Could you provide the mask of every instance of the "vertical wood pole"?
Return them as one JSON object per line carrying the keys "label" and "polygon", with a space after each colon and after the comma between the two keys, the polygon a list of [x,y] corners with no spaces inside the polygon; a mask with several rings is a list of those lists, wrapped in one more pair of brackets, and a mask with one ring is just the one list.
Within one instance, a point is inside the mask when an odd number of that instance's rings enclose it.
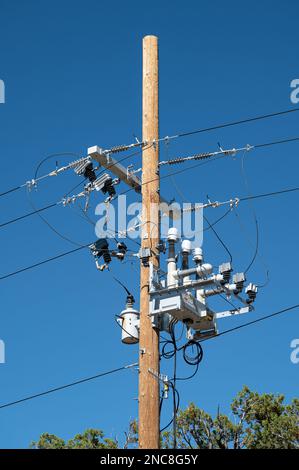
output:
{"label": "vertical wood pole", "polygon": [[[142,248],[151,248],[150,262],[158,267],[159,257],[156,246],[159,240],[159,214],[158,207],[160,199],[159,194],[159,182],[158,173],[159,151],[158,144],[152,144],[152,141],[159,138],[158,68],[158,38],[154,36],[145,36],[143,40],[143,106],[142,139],[150,144],[143,149],[142,162],[142,182],[147,184],[142,185],[143,220],[142,231]],[[139,448],[146,449],[159,449],[159,428],[160,424],[159,407],[159,381],[148,371],[151,369],[159,374],[159,331],[153,328],[149,312],[149,296],[148,292],[149,280],[149,268],[141,263],[140,306],[140,330],[139,383]]]}

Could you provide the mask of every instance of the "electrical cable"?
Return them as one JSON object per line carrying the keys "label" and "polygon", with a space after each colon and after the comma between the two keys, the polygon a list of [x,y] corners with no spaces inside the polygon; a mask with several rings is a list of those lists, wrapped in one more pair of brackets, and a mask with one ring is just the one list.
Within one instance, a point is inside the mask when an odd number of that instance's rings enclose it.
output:
{"label": "electrical cable", "polygon": [[37,209],[33,211],[18,217],[13,219],[11,219],[1,224],[0,223],[0,228],[4,228],[3,227],[19,221],[36,214],[37,212],[41,212],[49,209],[53,207],[57,206],[57,203],[52,203],[54,204],[50,204],[39,209]]}
{"label": "electrical cable", "polygon": [[73,245],[80,247],[85,247],[85,245],[71,239],[59,231],[50,223],[49,223],[47,219],[40,214],[41,211],[36,208],[33,202],[30,197],[29,192],[27,192],[28,201],[32,208],[34,213],[47,225],[49,229],[55,233],[58,236],[64,240],[72,244]]}
{"label": "electrical cable", "polygon": [[[243,197],[238,200],[242,201],[246,201],[250,199],[255,199],[274,196],[284,194],[291,192],[299,191],[299,187],[294,187],[296,188],[291,188],[274,192],[264,193],[257,195]],[[20,272],[26,271],[40,265],[53,260],[57,259],[57,257],[54,257],[49,259],[22,269],[5,276],[0,277],[0,281],[1,280],[19,273]],[[78,249],[75,249],[57,256],[59,257],[58,258],[69,254],[78,251]],[[132,239],[132,241],[136,242],[138,244],[137,240]],[[85,247],[89,247],[89,243],[88,245],[85,245]],[[215,224],[216,223],[212,223],[211,225]],[[80,249],[84,247],[79,248]]]}
{"label": "electrical cable", "polygon": [[202,232],[209,230],[216,225],[228,215],[233,212],[231,206],[223,215],[214,221],[210,223],[210,226],[208,227],[203,228]]}
{"label": "electrical cable", "polygon": [[281,310],[254,320],[235,327],[223,331],[214,336],[213,336],[198,341],[202,342],[219,337],[224,335],[241,329],[263,321],[280,315],[286,312],[288,312],[297,308],[299,308],[299,304],[294,305]]}
{"label": "electrical cable", "polygon": [[216,130],[225,128],[239,125],[247,123],[279,116],[288,114],[299,111],[299,108],[293,108],[286,110],[269,114],[260,115],[249,118],[241,119],[243,120],[234,121],[227,123],[216,125],[211,127],[205,128],[200,129],[183,133],[177,134],[177,137],[183,137],[192,135]]}
{"label": "electrical cable", "polygon": [[204,220],[208,223],[209,227],[213,232],[218,240],[221,244],[229,256],[230,260],[230,263],[232,263],[233,259],[232,255],[229,249],[217,232],[215,228],[210,223],[205,215],[203,215]]}
{"label": "electrical cable", "polygon": [[6,408],[43,396],[62,390],[68,388],[90,381],[127,369],[135,367],[139,364],[135,363],[133,364],[127,365],[101,373],[82,379],[57,387],[35,394],[10,402],[0,405],[0,409]]}
{"label": "electrical cable", "polygon": [[[261,318],[252,321],[229,329],[217,334],[213,337],[205,338],[194,343],[199,347],[198,352],[196,356],[198,361],[197,366],[196,373],[198,369],[199,364],[203,357],[203,351],[200,344],[202,342],[219,337],[224,335],[246,327],[265,320],[279,315],[283,313],[288,312],[297,308],[299,308],[299,304],[295,304],[297,305],[292,306],[265,316]],[[165,427],[160,430],[160,434],[166,429],[173,423],[175,417],[174,413],[172,420]],[[188,355],[187,360],[193,362],[194,357],[190,358]],[[188,377],[180,380],[187,380],[190,378]],[[174,435],[174,443],[176,439],[176,435]],[[186,348],[188,346],[188,342],[184,347]],[[176,377],[176,381],[181,379]],[[189,377],[192,378],[195,374]],[[169,383],[172,384],[171,380]]]}
{"label": "electrical cable", "polygon": [[[248,274],[247,273],[253,265],[258,254],[259,246],[259,229],[258,222],[256,214],[252,200],[250,200],[250,205],[252,212],[255,224],[256,234],[256,244],[253,256],[250,262],[247,267],[244,271],[244,274]],[[241,173],[243,177],[248,194],[250,197],[251,193],[249,183],[245,170],[245,153],[243,153],[243,155],[241,159]],[[235,212],[236,216],[238,217],[237,213]]]}
{"label": "electrical cable", "polygon": [[89,245],[84,246],[86,247],[79,247],[74,249],[46,259],[27,267],[19,269],[19,270],[12,272],[0,277],[0,281],[8,278],[21,273],[32,269],[38,267],[47,263],[61,258],[79,251],[83,249],[83,248],[87,248]]}
{"label": "electrical cable", "polygon": [[[76,246],[82,247],[85,245],[75,241],[66,236],[56,229],[53,225],[49,223],[47,219],[40,214],[41,211],[36,208],[31,198],[30,197],[29,191],[27,191],[27,196],[29,203],[31,206],[33,210],[32,214],[36,213],[39,217],[48,227],[51,230],[58,236],[64,240]],[[52,154],[41,161],[38,164],[35,170],[34,176],[34,180],[38,179],[38,173],[42,165],[49,159],[59,155],[59,154]],[[61,155],[69,155],[71,154],[60,154]],[[73,154],[72,154],[73,157],[75,155]],[[75,156],[78,157],[78,155]]]}
{"label": "electrical cable", "polygon": [[[232,255],[226,244],[223,241],[214,228],[215,223],[211,224],[210,223],[205,215],[203,215],[203,219],[208,223],[209,227],[214,233],[218,240],[222,245],[226,251],[229,255],[230,259],[231,264],[232,262]],[[181,197],[181,198],[187,200],[179,189],[173,178],[172,177],[173,182],[178,193]],[[225,214],[220,219],[220,220],[226,216],[228,212]],[[231,210],[231,209],[232,208],[228,209]]]}
{"label": "electrical cable", "polygon": [[[255,209],[252,199],[249,199],[249,202],[253,217],[255,225],[256,238],[256,242],[254,252],[252,258],[247,267],[244,271],[244,274],[248,274],[247,273],[253,265],[255,261],[258,256],[261,258],[259,254],[259,226]],[[248,178],[245,169],[245,153],[244,151],[241,161],[241,173],[243,177],[246,188],[247,188],[248,196],[251,197],[252,195]],[[264,287],[268,284],[270,279],[269,276],[269,270],[265,263],[263,262],[266,272],[266,279],[264,283],[257,286],[258,287]],[[237,210],[235,210],[235,215],[240,226],[242,230],[243,228],[242,223]],[[249,236],[248,240],[251,245],[250,238]]]}
{"label": "electrical cable", "polygon": [[[200,344],[194,341],[189,341],[181,347],[177,347],[177,340],[175,334],[175,327],[178,320],[172,319],[169,325],[169,332],[171,339],[169,340],[162,341],[163,346],[161,352],[161,357],[168,359],[174,358],[173,371],[173,376],[169,383],[172,387],[173,391],[173,416],[171,421],[159,432],[162,432],[173,423],[173,448],[176,448],[177,430],[177,413],[179,406],[177,402],[177,397],[179,403],[179,393],[176,387],[176,382],[179,381],[188,380],[194,377],[198,371],[199,365],[203,358],[203,350]],[[195,370],[189,377],[177,377],[177,354],[179,351],[183,351],[183,360],[189,365],[195,366]],[[189,347],[196,347],[196,354],[192,356],[188,355],[187,351]],[[170,344],[174,349],[167,351],[167,348]]]}
{"label": "electrical cable", "polygon": [[[84,245],[73,240],[63,234],[59,231],[51,224],[50,224],[46,218],[40,215],[41,210],[36,209],[32,201],[29,196],[29,192],[27,192],[28,199],[30,204],[33,209],[32,215],[37,214],[44,223],[57,235],[61,238],[76,246],[84,246]],[[59,154],[54,154],[47,157],[39,163],[35,171],[34,179],[37,179],[39,170],[44,162],[50,158]],[[106,171],[113,167],[115,165],[121,162],[115,162],[104,169],[97,174],[97,178]],[[74,187],[65,194],[64,198],[68,196],[72,191],[86,181],[86,178]],[[123,161],[133,156],[141,153],[141,150],[138,151],[128,155],[120,161]]]}
{"label": "electrical cable", "polygon": [[[256,121],[270,118],[288,114],[299,111],[298,107],[297,108],[290,109],[278,112],[267,114],[255,116],[250,118],[246,118],[238,121],[234,121],[227,123],[217,125],[192,131],[177,134],[170,137],[168,136],[156,140],[155,142],[165,141],[169,141],[171,139],[184,137],[196,134],[234,126]],[[275,145],[280,143],[284,143],[299,140],[299,137],[294,137],[296,138],[282,140],[277,142],[261,144],[254,146],[257,148],[265,147],[271,145]],[[25,184],[10,189],[4,192],[0,193],[0,197],[4,196],[12,192],[16,191],[27,185]],[[64,152],[66,153],[54,154],[50,155],[40,162],[42,164],[45,160],[54,156],[72,155],[78,155],[71,152]],[[145,144],[140,143],[140,147]],[[154,142],[151,144],[149,145],[154,145]]]}
{"label": "electrical cable", "polygon": [[0,193],[0,197],[1,197],[16,191],[20,189],[21,189],[22,186],[19,186],[12,188],[4,192]]}
{"label": "electrical cable", "polygon": [[299,191],[299,187],[295,187],[293,188],[289,188],[282,190],[275,191],[273,192],[263,193],[256,195],[251,196],[247,196],[239,198],[239,200],[240,202],[247,201],[260,198],[269,197],[286,193]]}
{"label": "electrical cable", "polygon": [[80,158],[82,157],[78,154],[73,152],[63,152],[61,153],[54,153],[47,156],[39,162],[35,170],[35,174],[34,179],[35,181],[37,179],[39,170],[44,163],[50,159],[57,157],[65,156],[69,157],[71,156],[76,158]]}
{"label": "electrical cable", "polygon": [[[284,193],[295,192],[299,191],[299,187],[295,187],[293,188],[289,188],[282,190],[257,195],[249,196],[245,196],[239,199],[240,202],[261,198],[274,196],[275,195],[279,195]],[[181,169],[177,171],[161,176],[161,179],[171,177],[175,175],[192,169],[196,167],[201,166],[217,159],[223,158],[223,155],[214,159],[196,164],[186,168]],[[32,211],[34,212],[29,213],[7,222],[3,223],[0,227],[13,223],[17,221],[35,214],[36,211]],[[115,200],[121,195],[127,194],[135,188],[130,188],[125,191],[119,194],[114,200]],[[44,208],[38,209],[36,210],[42,212],[48,208],[53,207],[58,203],[54,203]],[[227,214],[223,215],[220,219],[212,223],[211,226],[215,225],[224,217],[230,212],[227,210]],[[66,194],[67,195],[71,193],[76,187],[80,186],[83,182],[82,181],[79,183]],[[147,182],[142,183],[141,185],[148,184],[156,180],[156,178]],[[12,190],[18,189],[17,187]],[[123,161],[124,159],[119,161]]]}
{"label": "electrical cable", "polygon": [[271,142],[254,145],[254,148],[260,148],[277,145],[297,141],[299,140],[299,137],[293,137],[295,138],[290,138],[277,141],[273,141]]}
{"label": "electrical cable", "polygon": [[[133,363],[135,364],[128,365],[99,374],[67,384],[62,386],[47,390],[47,391],[25,397],[21,399],[4,404],[0,405],[0,409],[8,407],[45,395],[67,388],[107,375],[126,369],[138,366],[138,363]],[[222,336],[240,329],[262,321],[267,319],[272,318],[286,312],[299,308],[299,304],[297,304],[273,313],[252,321],[224,331],[213,337],[207,338],[199,341],[202,342]],[[166,427],[161,430],[161,432],[167,428],[172,422],[172,420]]]}
{"label": "electrical cable", "polygon": [[[74,249],[46,259],[34,264],[7,274],[0,277],[0,281],[16,275],[21,273],[43,265],[55,260],[62,258],[66,256],[74,253],[86,248],[89,248],[92,243],[90,243],[83,246],[78,247]],[[110,252],[115,251],[116,250],[106,250]]]}
{"label": "electrical cable", "polygon": [[[205,161],[196,163],[196,164],[181,169],[173,172],[168,173],[159,177],[154,178],[148,181],[141,183],[141,186],[149,184],[160,179],[160,180],[168,178],[175,175],[180,174],[184,172],[189,171],[200,166],[202,166],[209,163],[223,158],[227,156],[225,155],[220,155]],[[259,144],[258,148],[259,147],[274,145],[281,143],[285,143],[299,140],[299,137],[295,137],[297,138],[287,139],[280,141],[272,142],[264,144]],[[126,194],[134,189],[135,188],[130,188],[118,195],[121,195]]]}
{"label": "electrical cable", "polygon": [[123,317],[120,315],[115,315],[115,318],[114,319],[119,328],[123,331],[129,336],[133,339],[134,339],[135,344],[136,342],[136,337],[135,337],[123,327],[123,325],[118,322],[117,319],[118,318],[122,320],[123,320]]}
{"label": "electrical cable", "polygon": [[[176,412],[177,414],[179,410],[180,398],[179,392],[175,389],[174,389],[172,384],[170,381],[169,384],[171,387],[174,394],[175,392],[176,396]],[[173,423],[174,417],[172,417],[172,418],[168,423],[167,425],[163,427],[160,431],[160,434],[164,431]]]}

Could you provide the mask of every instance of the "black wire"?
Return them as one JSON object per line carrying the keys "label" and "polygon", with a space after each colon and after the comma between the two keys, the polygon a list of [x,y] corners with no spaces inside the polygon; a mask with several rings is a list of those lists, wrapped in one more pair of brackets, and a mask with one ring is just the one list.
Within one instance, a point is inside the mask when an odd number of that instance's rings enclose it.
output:
{"label": "black wire", "polygon": [[[227,157],[227,155],[219,155],[203,162],[199,162],[195,164],[167,174],[160,177],[155,178],[151,180],[141,183],[141,186],[148,184],[155,181],[165,179],[178,174],[182,173],[186,171],[189,171],[200,166],[204,165],[217,160]],[[287,139],[284,141],[280,141],[264,144],[259,144],[259,146],[258,147],[274,145],[281,143],[285,143],[299,140],[299,137],[295,137],[297,138]],[[135,188],[129,188],[129,189],[120,194],[121,195],[126,194],[134,189]]]}
{"label": "black wire", "polygon": [[[79,251],[86,248],[89,248],[92,243],[90,243],[85,245],[74,249],[46,259],[34,264],[18,270],[7,274],[3,276],[0,277],[0,281],[8,278],[21,273],[27,271],[45,264],[52,261],[59,259],[68,255]],[[115,250],[106,250],[110,252]]]}
{"label": "black wire", "polygon": [[[183,352],[183,357],[186,363],[190,365],[197,365],[202,361],[203,357],[203,350],[201,346],[198,342],[194,341],[190,341],[184,345]],[[196,354],[192,356],[188,355],[187,352],[188,348],[190,348],[190,347],[194,348],[194,346],[196,350]]]}
{"label": "black wire", "polygon": [[259,248],[259,231],[258,222],[256,218],[255,219],[256,237],[256,243],[255,250],[253,254],[252,258],[248,265],[244,271],[244,274],[248,274],[247,273],[250,269],[254,263],[257,257]]}
{"label": "black wire", "polygon": [[[36,180],[36,176],[39,169],[43,163],[51,158],[61,156],[74,156],[78,157],[78,154],[70,152],[66,152],[62,153],[57,153],[49,155],[39,162],[35,174],[35,178]],[[8,194],[16,191],[24,187],[25,187],[24,183],[23,185],[18,186],[10,189],[4,192],[0,193],[0,197],[4,196]]]}
{"label": "black wire", "polygon": [[34,179],[37,179],[38,173],[39,170],[44,163],[50,159],[54,158],[55,157],[67,156],[69,157],[71,156],[76,158],[80,158],[80,155],[76,153],[72,152],[63,152],[61,153],[54,153],[49,155],[40,161],[37,166],[35,170],[35,174]]}
{"label": "black wire", "polygon": [[[250,204],[255,224],[256,234],[256,244],[253,256],[247,267],[244,271],[245,275],[253,265],[255,261],[258,254],[259,246],[259,227],[257,218],[254,206],[250,199]],[[244,153],[241,160],[241,173],[243,177],[248,194],[250,197],[251,193],[249,183],[246,173],[245,168],[245,153]],[[238,217],[237,212],[235,212],[237,217]]]}
{"label": "black wire", "polygon": [[124,328],[117,320],[117,318],[119,318],[123,320],[123,317],[120,315],[115,315],[115,318],[114,319],[116,323],[121,329],[123,331],[128,335],[135,340],[136,343],[136,337],[135,337]]}
{"label": "black wire", "polygon": [[[193,131],[178,134],[177,137],[182,137],[189,136],[195,134],[207,132],[219,129],[238,125],[251,122],[269,118],[273,117],[287,114],[299,111],[298,107],[296,108],[287,110],[270,114],[263,115],[223,124],[214,126],[208,128],[204,128]],[[294,138],[292,138],[270,143],[258,144],[253,147],[259,148],[284,143],[295,141],[299,140],[299,136]],[[37,171],[40,167],[46,160],[55,156],[72,155],[78,155],[71,152],[66,152],[64,153],[52,154],[47,157],[39,163]],[[15,187],[10,189],[2,193],[0,193],[0,197],[4,196],[10,193],[20,189],[24,186],[22,185]],[[128,156],[124,158],[129,158]],[[73,190],[71,188],[70,192]],[[191,167],[188,168],[191,169]]]}
{"label": "black wire", "polygon": [[246,196],[238,199],[241,202],[260,198],[269,197],[286,193],[299,191],[299,187],[295,187],[293,188],[289,188],[284,190],[280,190],[272,192],[259,194],[260,195]]}
{"label": "black wire", "polygon": [[[30,198],[29,193],[27,193],[30,204],[34,210],[32,214],[36,213],[45,224],[57,235],[64,240],[76,246],[83,246],[82,244],[75,241],[66,236],[58,231],[53,225],[49,223],[47,219],[39,214],[39,211],[35,207],[32,200]],[[142,152],[142,150],[138,150],[137,152],[134,152],[128,155],[123,159],[112,164],[98,173],[97,177],[118,163],[127,159]],[[36,179],[38,175],[38,172],[43,163],[50,158],[51,158],[60,154],[54,154],[47,157],[39,163],[35,171],[35,175],[34,179]],[[87,177],[82,181],[81,181],[64,195],[64,197],[68,196],[72,191],[86,181]],[[144,148],[150,148],[153,144]],[[118,195],[117,197],[114,199],[117,199]]]}
{"label": "black wire", "polygon": [[232,212],[232,208],[230,207],[223,215],[214,221],[215,222],[210,223],[210,226],[203,229],[203,231],[207,231],[209,230],[217,224],[222,220],[229,214]]}
{"label": "black wire", "polygon": [[79,247],[74,249],[67,252],[62,253],[58,255],[44,260],[34,264],[5,275],[0,277],[0,281],[8,278],[21,273],[42,265],[54,260],[56,260],[63,257],[76,252],[90,245],[86,245],[86,246]]}
{"label": "black wire", "polygon": [[299,304],[297,304],[292,306],[265,316],[262,317],[252,321],[232,328],[224,331],[214,336],[200,340],[200,342],[202,342],[219,337],[224,335],[238,330],[246,327],[263,321],[268,319],[282,314],[283,313],[288,312],[297,308],[299,308]]}
{"label": "black wire", "polygon": [[112,278],[120,285],[121,285],[128,295],[133,297],[131,293],[125,285],[118,279],[113,275],[112,274]]}
{"label": "black wire", "polygon": [[176,380],[179,381],[186,381],[190,380],[195,377],[199,369],[199,367],[200,363],[199,363],[195,365],[195,369],[193,373],[191,375],[184,377],[177,377]]}
{"label": "black wire", "polygon": [[[66,241],[72,244],[72,245],[79,246],[83,247],[84,245],[75,241],[74,241],[58,231],[55,227],[50,224],[46,218],[42,216],[38,210],[35,206],[32,200],[28,191],[27,190],[27,195],[29,203],[33,209],[33,213],[37,214],[40,219],[48,226],[48,228],[61,238]],[[43,164],[44,163],[48,160],[54,157],[67,155],[71,155],[73,156],[80,157],[76,154],[72,153],[65,153],[63,154],[53,154],[48,156],[42,160],[40,161],[35,170],[34,179],[37,179],[39,170]]]}
{"label": "black wire", "polygon": [[[299,191],[299,187],[294,187],[296,188],[292,188],[274,192],[261,194],[252,196],[248,196],[241,198],[239,198],[239,201],[246,201],[250,199],[262,198],[271,196],[278,195],[290,192]],[[1,278],[0,276],[0,280],[1,280],[19,273],[25,271],[26,271],[40,265],[53,260],[57,259],[57,257],[54,257],[49,259],[28,267],[9,274]],[[58,258],[73,253],[84,247],[80,247],[78,248],[70,251],[58,256]],[[85,246],[87,248],[90,244],[86,245]],[[131,240],[137,242],[135,243],[139,243],[134,240]]]}
{"label": "black wire", "polygon": [[298,107],[293,109],[290,109],[283,111],[269,114],[256,116],[251,118],[247,118],[242,120],[232,122],[218,125],[212,127],[206,128],[201,129],[178,134],[178,137],[182,137],[189,136],[195,134],[212,131],[215,130],[224,128],[238,125],[256,121],[265,119],[278,116],[287,114],[299,111]]}
{"label": "black wire", "polygon": [[299,137],[294,137],[296,138],[291,138],[278,141],[273,141],[271,142],[254,145],[254,148],[261,148],[269,146],[277,145],[291,142],[298,141],[299,139]]}
{"label": "black wire", "polygon": [[[299,191],[299,187],[296,187],[287,189],[256,195],[250,196],[246,196],[238,199],[240,202],[255,199],[274,196],[274,195],[278,195],[291,192],[295,192]],[[178,171],[162,176],[161,179],[169,177],[182,172],[187,171],[194,168],[210,162],[215,160],[213,159],[199,164],[193,165],[187,168],[184,168]],[[230,210],[228,210],[224,215],[211,224],[211,227],[215,225],[227,215],[229,214]],[[23,218],[27,217],[36,213],[36,211],[24,216],[21,216],[17,219],[8,223],[12,223]],[[127,193],[133,190],[135,188],[129,188],[129,189],[119,194],[114,200],[116,200],[119,196]],[[67,196],[74,189],[79,186],[85,181],[82,181],[67,193]],[[54,206],[58,203],[49,204],[49,208]],[[142,184],[147,184],[156,180],[155,179],[144,183]],[[212,227],[207,228],[203,230],[208,230]],[[223,158],[223,156],[221,156],[216,159]],[[19,188],[15,188],[10,191],[18,189]],[[42,208],[41,210],[46,210],[46,208]],[[120,162],[125,159],[118,161]],[[2,193],[3,195],[7,193]],[[7,225],[6,223],[3,225]],[[1,197],[1,193],[0,196]]]}
{"label": "black wire", "polygon": [[76,246],[82,247],[86,246],[84,244],[77,242],[71,239],[57,230],[53,225],[49,223],[47,219],[40,214],[40,212],[35,206],[33,202],[30,197],[29,192],[27,192],[28,200],[34,212],[48,227],[52,231],[62,239]]}
{"label": "black wire", "polygon": [[[82,383],[119,371],[129,368],[129,366],[123,366],[123,367],[111,370],[104,373],[99,374],[83,379],[52,389],[33,395],[15,401],[0,405],[0,409],[7,407],[45,395]],[[286,312],[299,308],[299,304],[297,304],[292,306],[271,314],[258,319],[236,327],[224,331],[213,337],[208,338],[200,340],[200,342],[206,341],[240,329],[262,321],[279,315]],[[162,432],[173,422],[171,421],[167,426],[163,428],[160,432]],[[179,394],[178,398],[177,411],[179,407]]]}
{"label": "black wire", "polygon": [[28,213],[0,224],[0,228],[11,224],[19,221],[26,218],[36,214],[36,213],[44,211],[56,206],[57,206],[57,203],[53,203],[53,204],[48,205],[41,208]]}
{"label": "black wire", "polygon": [[19,186],[12,188],[4,192],[0,193],[0,197],[4,196],[8,194],[16,191],[22,188],[22,186]]}
{"label": "black wire", "polygon": [[[198,342],[194,341],[190,341],[184,345],[183,348],[183,357],[185,362],[189,365],[195,366],[195,370],[194,371],[190,376],[184,377],[177,377],[176,380],[179,381],[184,381],[192,379],[197,373],[199,368],[199,366],[203,359],[203,350],[201,346]],[[192,357],[187,354],[187,349],[191,346],[196,348],[196,354],[192,356]]]}
{"label": "black wire", "polygon": [[[181,347],[177,347],[177,340],[175,334],[175,326],[177,321],[173,319],[170,323],[169,328],[169,332],[171,339],[161,342],[163,345],[161,352],[161,357],[168,359],[174,358],[173,371],[173,378],[169,382],[173,391],[173,415],[172,420],[159,432],[162,432],[172,424],[173,424],[173,448],[176,448],[177,442],[177,414],[179,407],[179,393],[176,387],[176,382],[179,381],[188,380],[194,377],[198,371],[199,365],[203,358],[203,350],[200,344],[194,341],[189,341]],[[189,365],[195,366],[195,370],[189,377],[177,377],[177,354],[179,351],[183,351],[183,360]],[[196,354],[191,356],[186,351],[191,347],[196,347]],[[169,345],[173,346],[171,350],[167,351]],[[160,405],[162,408],[162,403]]]}
{"label": "black wire", "polygon": [[172,381],[173,387],[173,448],[176,449],[177,441],[177,415],[176,396],[176,392],[175,394],[176,386],[177,364],[177,347],[174,328],[175,328],[175,324],[173,324],[172,327],[172,336],[174,344],[174,350],[175,350],[173,366],[173,377]]}
{"label": "black wire", "polygon": [[210,229],[212,230],[216,237],[223,247],[228,254],[230,259],[231,264],[232,263],[233,259],[232,255],[226,244],[223,241],[215,229],[210,223],[205,215],[203,215],[204,220],[208,223]]}
{"label": "black wire", "polygon": [[86,378],[75,381],[71,383],[47,390],[43,392],[28,396],[15,401],[10,402],[2,405],[0,405],[0,409],[6,408],[18,404],[46,395],[77,385],[105,376],[115,373],[119,371],[124,370],[129,368],[134,365],[130,365],[128,366],[124,366],[102,373],[97,374]]}
{"label": "black wire", "polygon": [[[174,389],[172,384],[170,381],[169,383],[172,389],[173,393],[177,394],[176,395],[176,413],[178,413],[180,402],[180,397],[179,392],[175,389]],[[171,420],[168,423],[168,424],[161,429],[160,432],[161,433],[167,429],[173,422],[174,418],[174,415]]]}

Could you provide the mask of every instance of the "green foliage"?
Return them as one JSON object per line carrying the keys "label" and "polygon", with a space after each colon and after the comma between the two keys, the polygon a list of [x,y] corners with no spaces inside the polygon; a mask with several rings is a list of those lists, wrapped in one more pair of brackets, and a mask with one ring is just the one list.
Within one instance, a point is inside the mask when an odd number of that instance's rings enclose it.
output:
{"label": "green foliage", "polygon": [[38,441],[33,441],[30,445],[31,448],[40,449],[61,449],[66,448],[66,444],[64,440],[60,438],[53,434],[45,433],[43,433],[40,437]]}
{"label": "green foliage", "polygon": [[104,438],[104,434],[103,431],[94,429],[88,429],[82,434],[77,434],[74,438],[69,440],[67,444],[67,448],[74,449],[114,449],[118,448],[118,444],[114,439]]}
{"label": "green foliage", "polygon": [[[299,448],[299,400],[294,399],[291,404],[284,404],[284,395],[260,394],[250,391],[248,387],[244,387],[233,402],[231,406],[232,413],[231,420],[228,416],[218,413],[215,419],[192,403],[185,410],[179,411],[177,419],[177,448],[219,449],[239,449],[243,448],[254,449],[266,448],[270,449],[281,448],[288,449]],[[167,448],[173,447],[173,436],[171,432],[165,432],[162,437],[162,447]]]}
{"label": "green foliage", "polygon": [[[251,391],[248,387],[244,387],[231,404],[231,410],[230,417],[219,412],[213,417],[192,403],[184,410],[180,410],[177,416],[177,448],[186,449],[259,449],[263,448],[274,449],[299,449],[299,400],[295,399],[289,404],[284,404],[284,395],[261,394]],[[88,429],[82,434],[78,434],[67,442],[52,434],[43,433],[37,442],[32,442],[31,447],[41,449],[115,449],[120,447],[118,441],[114,439],[105,438],[103,431],[95,429]],[[123,448],[133,448],[137,446],[138,440],[138,422],[134,420],[129,424],[129,428],[125,435],[125,440]],[[161,448],[173,448],[173,436],[171,431],[166,431],[161,437]]]}
{"label": "green foliage", "polygon": [[118,443],[114,439],[104,438],[104,434],[103,431],[96,429],[88,429],[82,434],[78,434],[72,439],[66,442],[62,439],[54,435],[45,433],[41,435],[37,442],[32,442],[31,447],[38,449],[114,449],[118,448]]}

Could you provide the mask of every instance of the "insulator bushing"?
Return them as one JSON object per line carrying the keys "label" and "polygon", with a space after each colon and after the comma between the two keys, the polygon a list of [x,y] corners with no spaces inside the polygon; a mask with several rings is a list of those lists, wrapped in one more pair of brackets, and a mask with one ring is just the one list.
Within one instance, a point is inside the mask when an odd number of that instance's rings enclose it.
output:
{"label": "insulator bushing", "polygon": [[84,171],[83,176],[89,180],[90,182],[94,182],[97,178],[93,168],[93,164],[91,163],[89,164],[88,164]]}
{"label": "insulator bushing", "polygon": [[108,251],[104,251],[103,254],[103,258],[106,264],[109,264],[111,261],[111,256],[109,251],[107,250]]}

